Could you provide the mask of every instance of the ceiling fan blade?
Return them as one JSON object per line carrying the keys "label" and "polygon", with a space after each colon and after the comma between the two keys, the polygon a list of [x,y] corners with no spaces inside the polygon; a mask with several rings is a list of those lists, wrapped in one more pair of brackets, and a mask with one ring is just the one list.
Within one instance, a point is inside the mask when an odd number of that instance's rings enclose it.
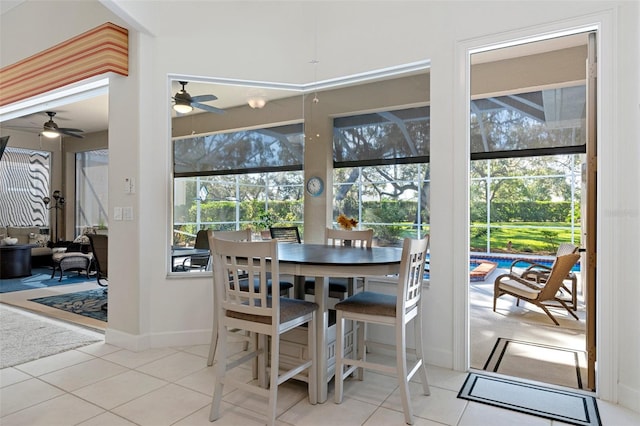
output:
{"label": "ceiling fan blade", "polygon": [[220,114],[224,114],[225,112],[224,110],[211,106],[208,105],[195,102],[192,102],[192,106],[206,111],[215,113]]}
{"label": "ceiling fan blade", "polygon": [[216,100],[218,99],[215,95],[209,94],[207,95],[200,95],[191,97],[191,101],[194,102],[204,102]]}
{"label": "ceiling fan blade", "polygon": [[71,129],[58,129],[59,132],[65,135],[78,138],[85,138],[83,137],[85,136],[74,133],[73,133],[69,131]]}
{"label": "ceiling fan blade", "polygon": [[84,131],[80,129],[70,128],[58,128],[59,131],[64,132],[82,133],[84,132]]}
{"label": "ceiling fan blade", "polygon": [[38,131],[42,130],[42,126],[22,126],[4,125],[0,124],[0,128],[10,129],[19,130],[38,130]]}

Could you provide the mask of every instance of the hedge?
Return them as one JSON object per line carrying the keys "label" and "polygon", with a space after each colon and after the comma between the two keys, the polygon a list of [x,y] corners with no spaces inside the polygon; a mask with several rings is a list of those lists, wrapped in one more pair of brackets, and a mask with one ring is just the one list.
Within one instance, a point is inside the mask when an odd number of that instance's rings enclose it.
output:
{"label": "hedge", "polygon": [[[492,202],[490,222],[570,222],[571,216],[571,202],[567,201],[556,202],[544,201],[523,201],[519,202]],[[485,202],[472,202],[470,211],[471,222],[485,222],[487,213]],[[579,206],[576,206],[576,220],[579,219]]]}

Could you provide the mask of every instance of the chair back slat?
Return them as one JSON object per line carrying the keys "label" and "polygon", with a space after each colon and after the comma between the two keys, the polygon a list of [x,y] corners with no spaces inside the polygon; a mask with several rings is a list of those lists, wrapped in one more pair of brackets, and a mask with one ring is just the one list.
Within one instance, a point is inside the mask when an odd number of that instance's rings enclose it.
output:
{"label": "chair back slat", "polygon": [[428,235],[420,239],[405,238],[403,245],[403,250],[398,285],[397,312],[405,312],[419,303],[421,296],[422,285],[427,252],[429,244],[429,237]]}
{"label": "chair back slat", "polygon": [[359,230],[347,230],[327,228],[325,230],[325,244],[334,246],[345,245],[350,245],[354,247],[371,248],[373,241],[373,229]]}
{"label": "chair back slat", "polygon": [[[226,311],[234,311],[238,313],[271,317],[271,324],[277,324],[279,316],[279,297],[271,298],[269,294],[269,277],[274,282],[279,282],[279,273],[277,247],[277,240],[255,242],[245,241],[228,241],[214,237],[211,242],[211,249],[214,265],[214,285],[216,289],[216,295],[221,297],[219,306]],[[249,286],[238,285],[242,280],[248,280]]]}
{"label": "chair back slat", "polygon": [[538,301],[555,300],[556,295],[573,266],[580,259],[580,254],[576,253],[572,253],[564,255],[558,256],[554,262],[545,284],[538,297]]}

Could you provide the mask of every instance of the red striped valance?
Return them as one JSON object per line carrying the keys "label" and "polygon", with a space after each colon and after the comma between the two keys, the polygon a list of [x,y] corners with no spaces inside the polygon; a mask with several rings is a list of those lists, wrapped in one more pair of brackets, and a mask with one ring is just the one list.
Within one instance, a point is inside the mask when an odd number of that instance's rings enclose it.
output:
{"label": "red striped valance", "polygon": [[25,59],[0,69],[0,106],[2,106],[28,98],[98,75],[110,72],[128,76],[128,30],[108,22],[102,25]]}

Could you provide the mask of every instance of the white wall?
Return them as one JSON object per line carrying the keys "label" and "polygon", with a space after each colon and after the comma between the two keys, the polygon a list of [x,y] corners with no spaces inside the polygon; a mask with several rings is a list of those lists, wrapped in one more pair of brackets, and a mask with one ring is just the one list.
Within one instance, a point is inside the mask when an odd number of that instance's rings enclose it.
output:
{"label": "white wall", "polygon": [[[632,268],[640,257],[638,149],[638,74],[638,4],[634,2],[553,2],[541,7],[539,2],[284,2],[279,4],[259,2],[199,2],[191,15],[185,2],[104,2],[115,10],[128,12],[139,21],[126,17],[131,33],[132,68],[129,78],[113,77],[110,87],[110,206],[134,206],[134,222],[110,222],[111,269],[109,340],[132,348],[208,341],[211,318],[210,278],[170,279],[166,277],[169,237],[170,154],[167,74],[179,74],[283,82],[311,82],[315,77],[308,60],[318,58],[317,76],[319,80],[427,59],[431,59],[432,175],[431,285],[426,298],[426,327],[429,361],[440,366],[464,368],[464,333],[466,273],[467,229],[466,214],[467,174],[464,97],[465,69],[459,56],[460,48],[486,39],[493,42],[524,32],[563,27],[563,22],[598,20],[604,15],[606,40],[600,59],[607,74],[602,81],[602,96],[608,109],[602,113],[599,168],[600,189],[598,279],[602,289],[599,295],[599,395],[637,410],[640,405],[640,336],[637,332],[640,316],[635,306],[640,294]],[[25,56],[60,40],[59,27],[65,39],[99,24],[93,16],[105,17],[105,12],[96,7],[90,20],[77,20],[71,12],[78,2],[61,2],[54,7],[38,2],[37,8],[20,6],[2,16],[2,51],[8,37],[21,36]],[[45,15],[57,24],[54,38],[51,26],[26,27],[34,14]],[[121,181],[129,176],[137,178],[137,194],[122,194]],[[0,52],[3,66],[20,58],[22,51]],[[178,18],[191,23],[188,32],[175,24]],[[137,36],[133,28],[147,28],[151,33]]]}

